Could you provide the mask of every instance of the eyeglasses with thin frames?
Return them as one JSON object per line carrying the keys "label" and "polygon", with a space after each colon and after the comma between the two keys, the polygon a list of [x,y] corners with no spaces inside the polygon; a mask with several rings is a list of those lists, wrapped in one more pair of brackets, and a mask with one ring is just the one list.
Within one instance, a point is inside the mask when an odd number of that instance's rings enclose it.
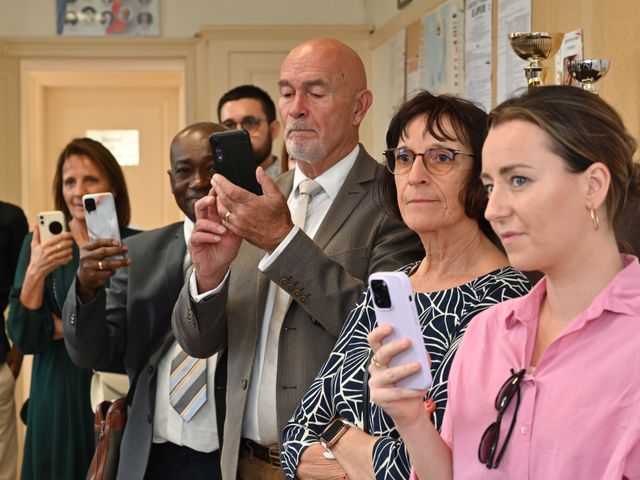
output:
{"label": "eyeglasses with thin frames", "polygon": [[233,130],[238,129],[242,129],[246,130],[251,133],[256,131],[259,127],[262,122],[266,122],[266,119],[253,116],[246,116],[241,119],[240,122],[236,122],[230,118],[221,123],[226,127]]}
{"label": "eyeglasses with thin frames", "polygon": [[463,155],[473,157],[474,155],[450,148],[441,147],[428,149],[421,153],[417,153],[405,147],[397,147],[399,148],[388,149],[383,152],[386,159],[386,165],[388,170],[394,175],[404,175],[410,171],[415,161],[416,157],[421,156],[424,167],[433,175],[444,175],[452,170],[456,155]]}
{"label": "eyeglasses with thin frames", "polygon": [[[507,381],[503,384],[498,393],[495,400],[495,407],[498,412],[497,419],[486,429],[481,438],[478,451],[478,460],[489,469],[493,469],[497,468],[504,454],[515,425],[520,402],[520,390],[519,386],[526,372],[526,368],[516,372],[511,368],[512,374]],[[516,397],[516,405],[509,429],[501,449],[496,458],[496,453],[499,442],[501,423],[503,415],[515,395]]]}

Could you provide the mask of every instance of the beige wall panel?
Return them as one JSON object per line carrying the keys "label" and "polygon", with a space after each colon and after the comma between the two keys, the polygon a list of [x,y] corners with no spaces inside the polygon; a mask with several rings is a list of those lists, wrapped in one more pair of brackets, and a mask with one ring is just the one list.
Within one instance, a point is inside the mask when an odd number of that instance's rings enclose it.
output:
{"label": "beige wall panel", "polygon": [[19,108],[19,97],[14,93],[18,91],[19,73],[18,62],[13,59],[6,59],[0,58],[0,122],[3,126],[0,130],[0,199],[20,205],[20,177],[21,173],[19,155],[20,133]]}

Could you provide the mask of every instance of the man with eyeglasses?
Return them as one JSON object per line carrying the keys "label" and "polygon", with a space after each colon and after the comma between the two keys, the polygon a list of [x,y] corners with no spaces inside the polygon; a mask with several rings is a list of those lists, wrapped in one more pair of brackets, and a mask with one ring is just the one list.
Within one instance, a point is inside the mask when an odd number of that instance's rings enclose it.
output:
{"label": "man with eyeglasses", "polygon": [[223,95],[219,101],[217,109],[219,122],[231,129],[244,129],[249,133],[256,163],[261,166],[270,177],[275,178],[282,173],[280,163],[276,156],[272,154],[272,143],[279,133],[281,128],[280,123],[276,118],[276,112],[274,102],[265,91],[255,85],[243,85],[234,88]]}

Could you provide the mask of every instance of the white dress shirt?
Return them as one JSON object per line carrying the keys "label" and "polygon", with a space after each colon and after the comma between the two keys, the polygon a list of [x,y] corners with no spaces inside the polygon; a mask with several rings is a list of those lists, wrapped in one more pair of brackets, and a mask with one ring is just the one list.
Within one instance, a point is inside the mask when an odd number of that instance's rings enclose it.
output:
{"label": "white dress shirt", "polygon": [[[277,284],[270,282],[259,339],[249,384],[241,437],[250,439],[262,445],[259,432],[258,412],[260,383],[269,328],[273,310]],[[304,230],[309,237],[314,238],[322,222],[355,162],[359,151],[358,145],[347,156],[321,175],[314,179],[324,188],[309,201]],[[300,228],[296,226],[270,255],[266,254],[257,267],[263,272],[287,246]],[[296,167],[294,175],[293,188],[288,199],[289,208],[297,199],[299,183],[308,178]]]}
{"label": "white dress shirt", "polygon": [[[215,403],[215,373],[217,354],[207,358],[207,401],[190,421],[186,422],[173,408],[169,402],[169,382],[171,361],[179,346],[175,340],[172,345],[158,363],[155,407],[153,427],[153,443],[163,443],[168,441],[174,444],[187,447],[200,452],[208,453],[219,449],[219,443]],[[195,224],[186,217],[184,224],[184,235],[187,243]],[[188,249],[184,263],[185,269],[190,263]]]}

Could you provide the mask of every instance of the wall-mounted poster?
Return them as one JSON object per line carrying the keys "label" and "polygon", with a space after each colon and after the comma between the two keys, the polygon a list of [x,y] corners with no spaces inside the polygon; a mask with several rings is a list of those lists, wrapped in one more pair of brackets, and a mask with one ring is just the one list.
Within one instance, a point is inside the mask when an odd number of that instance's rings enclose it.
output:
{"label": "wall-mounted poster", "polygon": [[106,35],[147,36],[159,36],[159,0],[56,0],[57,6],[57,35],[72,36],[102,36]]}
{"label": "wall-mounted poster", "polygon": [[448,93],[458,95],[464,95],[464,0],[448,0],[440,6],[422,17],[422,37],[420,59],[420,76],[422,86],[427,90],[434,93]]}

